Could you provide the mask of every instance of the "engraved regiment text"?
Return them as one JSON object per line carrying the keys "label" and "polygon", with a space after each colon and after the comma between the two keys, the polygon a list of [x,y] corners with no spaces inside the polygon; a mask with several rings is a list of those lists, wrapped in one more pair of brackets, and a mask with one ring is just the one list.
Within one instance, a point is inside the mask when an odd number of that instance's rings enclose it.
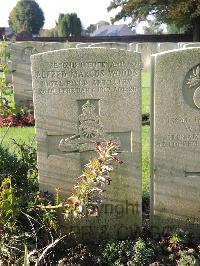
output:
{"label": "engraved regiment text", "polygon": [[134,65],[128,65],[123,62],[92,62],[68,62],[56,63],[58,62],[49,63],[48,70],[40,71],[36,71],[34,77],[37,83],[37,86],[40,88],[38,92],[41,94],[50,94],[52,95],[63,94],[106,93],[110,94],[117,93],[135,93],[138,89],[133,85],[134,81],[134,77],[139,74],[135,69]]}

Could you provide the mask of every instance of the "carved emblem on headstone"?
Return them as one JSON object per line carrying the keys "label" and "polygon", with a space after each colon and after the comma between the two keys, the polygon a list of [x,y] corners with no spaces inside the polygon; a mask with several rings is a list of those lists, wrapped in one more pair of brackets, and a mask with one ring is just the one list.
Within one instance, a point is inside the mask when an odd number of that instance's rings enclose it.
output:
{"label": "carved emblem on headstone", "polygon": [[91,151],[95,149],[95,146],[97,142],[103,142],[112,137],[107,135],[103,132],[103,127],[100,120],[100,116],[96,113],[95,106],[88,100],[82,107],[82,114],[79,115],[78,120],[79,121],[78,134],[61,140],[59,144],[59,150],[63,152],[76,152]]}
{"label": "carved emblem on headstone", "polygon": [[188,87],[188,89],[192,89],[193,97],[193,102],[195,106],[199,109],[200,109],[200,65],[199,65],[195,67],[190,71],[189,78],[188,78],[186,83]]}

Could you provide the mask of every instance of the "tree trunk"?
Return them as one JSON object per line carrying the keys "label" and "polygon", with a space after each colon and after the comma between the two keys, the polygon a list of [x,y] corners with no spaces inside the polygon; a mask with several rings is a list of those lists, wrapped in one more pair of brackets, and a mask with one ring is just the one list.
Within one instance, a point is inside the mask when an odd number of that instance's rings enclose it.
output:
{"label": "tree trunk", "polygon": [[196,17],[198,18],[194,19],[193,24],[193,41],[196,42],[200,42],[200,17]]}

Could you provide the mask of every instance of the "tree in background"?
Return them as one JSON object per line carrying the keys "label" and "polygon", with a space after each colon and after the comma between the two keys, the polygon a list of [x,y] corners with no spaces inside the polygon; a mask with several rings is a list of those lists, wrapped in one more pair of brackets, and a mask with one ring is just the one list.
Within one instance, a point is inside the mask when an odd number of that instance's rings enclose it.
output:
{"label": "tree in background", "polygon": [[192,33],[192,30],[191,25],[186,25],[181,27],[174,24],[168,24],[167,27],[167,32],[170,34],[179,34],[188,33]]}
{"label": "tree in background", "polygon": [[110,25],[110,23],[106,21],[100,20],[102,21],[98,21],[95,25],[96,25],[96,29],[100,29],[101,27]]}
{"label": "tree in background", "polygon": [[52,29],[41,29],[39,33],[39,36],[42,37],[57,37],[57,34],[54,28]]}
{"label": "tree in background", "polygon": [[82,27],[80,18],[78,17],[76,13],[70,13],[72,14],[67,13],[69,14],[60,14],[58,20],[57,24],[56,22],[56,27],[57,35],[60,37],[76,36],[80,36],[82,31]]}
{"label": "tree in background", "polygon": [[145,0],[147,1],[141,0],[112,0],[109,7],[108,6],[108,11],[120,7],[121,9],[114,18],[113,21],[117,21],[123,18],[132,18],[132,23],[134,23],[146,20],[149,15],[153,15],[157,21],[161,23],[172,24],[176,25],[179,28],[191,26],[192,28],[194,41],[200,41],[200,0],[181,0],[177,1],[173,0]]}
{"label": "tree in background", "polygon": [[87,35],[90,35],[92,33],[96,30],[96,25],[94,24],[90,24],[86,29],[85,31],[84,29],[84,33]]}
{"label": "tree in background", "polygon": [[44,23],[44,15],[42,10],[37,3],[33,0],[20,0],[13,9],[10,13],[9,18],[9,26],[11,27],[12,31],[18,33],[24,31],[28,32],[32,34],[38,34],[41,28],[43,27]]}
{"label": "tree in background", "polygon": [[149,23],[145,26],[143,26],[144,34],[162,34],[164,30],[160,25],[155,19],[153,20],[148,20],[148,18],[146,22]]}
{"label": "tree in background", "polygon": [[110,25],[110,23],[106,21],[100,20],[102,21],[99,21],[95,24],[90,24],[86,29],[85,31],[84,29],[84,33],[87,35],[90,35],[91,34],[96,30],[104,26],[106,26]]}
{"label": "tree in background", "polygon": [[62,37],[66,37],[70,35],[70,21],[69,14],[59,14],[58,22],[56,24],[56,31],[58,36]]}

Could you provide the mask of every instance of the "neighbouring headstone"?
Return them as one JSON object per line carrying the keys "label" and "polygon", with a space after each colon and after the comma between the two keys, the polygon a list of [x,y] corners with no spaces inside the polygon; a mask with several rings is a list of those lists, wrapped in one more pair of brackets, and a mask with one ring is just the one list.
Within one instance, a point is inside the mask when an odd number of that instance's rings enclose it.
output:
{"label": "neighbouring headstone", "polygon": [[191,42],[179,42],[178,44],[178,48],[181,48],[179,49],[184,48],[184,45],[189,44],[191,44]]}
{"label": "neighbouring headstone", "polygon": [[[36,128],[36,137],[38,148],[38,163],[40,188],[45,191],[54,191],[58,186],[65,198],[69,197],[76,178],[80,175],[84,165],[94,153],[94,144],[98,141],[103,142],[107,139],[112,139],[120,142],[120,158],[125,162],[116,168],[112,175],[112,184],[108,186],[105,195],[105,201],[101,207],[99,216],[83,219],[80,223],[61,225],[70,231],[76,226],[77,231],[82,240],[99,240],[103,238],[125,238],[135,234],[141,225],[141,90],[141,83],[140,79],[141,69],[140,54],[122,50],[102,48],[84,48],[63,50],[35,55],[31,56],[32,66],[33,85]],[[83,234],[87,229],[87,236]]]}
{"label": "neighbouring headstone", "polygon": [[146,70],[150,69],[150,67],[151,55],[157,53],[158,49],[158,47],[157,43],[150,43],[146,42],[148,43],[138,43],[136,46],[136,52],[137,52],[141,53],[142,59],[143,69]]}
{"label": "neighbouring headstone", "polygon": [[135,53],[136,49],[136,46],[137,42],[132,42],[134,43],[129,43],[129,48],[127,48],[131,51],[134,51]]}
{"label": "neighbouring headstone", "polygon": [[171,50],[178,49],[178,43],[168,42],[164,42],[162,43],[158,43],[158,52],[163,52]]}
{"label": "neighbouring headstone", "polygon": [[94,43],[88,46],[91,47],[97,47],[112,48],[123,49],[128,50],[128,43],[111,42],[110,42],[102,42],[98,43]]}
{"label": "neighbouring headstone", "polygon": [[193,43],[186,44],[182,47],[185,48],[189,48],[200,47],[200,42],[195,42]]}
{"label": "neighbouring headstone", "polygon": [[200,48],[192,49],[182,49],[164,53],[153,56],[153,73],[152,82],[153,86],[152,95],[152,111],[151,115],[152,119],[151,124],[152,128],[151,147],[152,151],[151,156],[152,208],[151,218],[153,226],[162,230],[167,227],[179,227],[187,229],[194,232],[200,233],[200,130]]}
{"label": "neighbouring headstone", "polygon": [[10,45],[11,50],[12,72],[12,80],[14,91],[14,101],[17,106],[23,105],[27,105],[32,104],[33,100],[32,91],[31,66],[30,61],[30,56],[37,53],[42,52],[53,50],[62,49],[68,47],[68,43],[61,43],[53,42],[49,43],[39,42],[17,42]]}
{"label": "neighbouring headstone", "polygon": [[90,43],[80,43],[76,45],[76,48],[82,48],[87,47],[92,44]]}

